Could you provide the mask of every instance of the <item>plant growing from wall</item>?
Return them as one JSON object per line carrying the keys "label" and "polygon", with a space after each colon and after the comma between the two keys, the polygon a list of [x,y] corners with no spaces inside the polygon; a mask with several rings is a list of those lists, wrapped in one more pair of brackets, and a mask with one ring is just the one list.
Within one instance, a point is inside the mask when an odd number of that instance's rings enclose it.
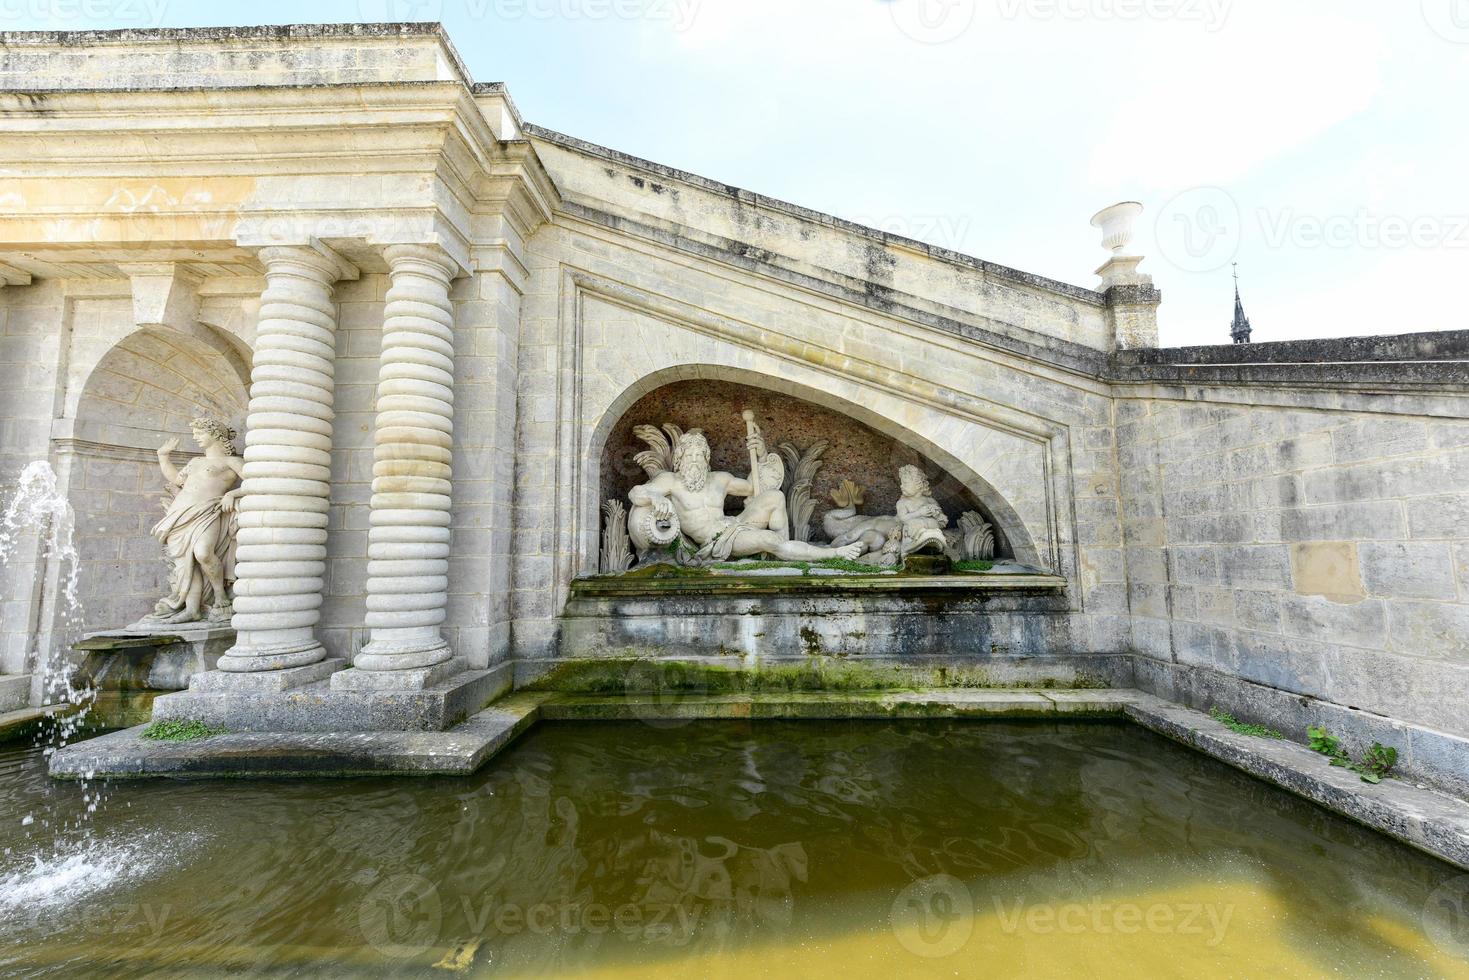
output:
{"label": "plant growing from wall", "polygon": [[1349,754],[1336,737],[1331,735],[1324,726],[1313,726],[1308,728],[1309,748],[1328,757],[1331,765],[1346,768],[1358,774],[1363,782],[1378,784],[1396,765],[1398,754],[1396,749],[1376,742],[1370,747],[1360,762],[1352,760]]}
{"label": "plant growing from wall", "polygon": [[825,439],[813,444],[802,453],[793,443],[782,443],[778,447],[787,464],[786,493],[792,540],[809,543],[812,531],[811,522],[816,502],[811,493],[814,478],[822,463],[821,458],[829,444]]}

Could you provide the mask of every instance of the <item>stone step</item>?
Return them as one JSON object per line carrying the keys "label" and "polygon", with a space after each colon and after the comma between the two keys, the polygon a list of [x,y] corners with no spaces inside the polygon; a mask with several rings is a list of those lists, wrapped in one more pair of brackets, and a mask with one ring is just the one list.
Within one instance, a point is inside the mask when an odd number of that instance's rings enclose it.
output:
{"label": "stone step", "polygon": [[382,732],[443,732],[473,715],[511,688],[511,665],[501,664],[490,670],[469,670],[425,689],[383,690],[344,690],[332,688],[327,675],[281,690],[239,690],[227,685],[240,678],[255,680],[248,675],[229,675],[219,671],[195,675],[189,690],[160,696],[153,701],[153,720],[194,720],[232,732],[311,733]]}

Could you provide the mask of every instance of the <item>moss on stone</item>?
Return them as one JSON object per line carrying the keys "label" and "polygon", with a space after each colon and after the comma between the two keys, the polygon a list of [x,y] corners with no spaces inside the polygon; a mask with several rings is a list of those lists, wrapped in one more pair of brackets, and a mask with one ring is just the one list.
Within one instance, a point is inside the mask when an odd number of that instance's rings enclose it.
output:
{"label": "moss on stone", "polygon": [[141,733],[141,737],[147,740],[181,742],[198,740],[228,733],[226,729],[213,727],[199,720],[187,719],[170,719],[153,722]]}
{"label": "moss on stone", "polygon": [[1111,686],[1099,677],[1079,673],[1069,682],[1050,677],[1033,681],[995,680],[984,666],[872,665],[817,651],[801,663],[787,663],[728,666],[670,658],[628,656],[566,661],[523,689],[571,694],[625,694],[678,691],[705,695],[819,692],[881,693],[937,688],[1106,689]]}

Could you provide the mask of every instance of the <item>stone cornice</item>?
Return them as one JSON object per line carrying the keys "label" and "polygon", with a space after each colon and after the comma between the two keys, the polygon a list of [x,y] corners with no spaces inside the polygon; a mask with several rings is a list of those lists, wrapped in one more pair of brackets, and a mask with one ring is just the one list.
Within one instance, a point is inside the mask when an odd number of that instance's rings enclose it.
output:
{"label": "stone cornice", "polygon": [[[485,243],[518,250],[533,231],[549,219],[560,197],[529,142],[500,140],[473,93],[460,81],[432,81],[228,89],[71,90],[25,95],[0,91],[0,107],[13,110],[0,141],[0,162],[13,161],[13,189],[23,202],[0,221],[0,241],[23,253],[24,247],[51,248],[75,239],[96,249],[116,240],[135,247],[185,242],[352,241],[375,246],[416,242],[442,242],[467,268],[469,249]],[[27,209],[25,197],[47,198],[45,187],[73,179],[78,192]],[[509,231],[476,241],[475,217],[502,216]],[[157,190],[157,200],[137,203]]]}
{"label": "stone cornice", "polygon": [[1056,294],[1097,307],[1105,306],[1105,297],[1097,291],[1028,273],[951,250],[869,227],[792,203],[740,188],[592,143],[527,122],[524,127],[527,135],[581,153],[602,158],[707,192],[737,199],[743,204],[786,214],[801,220],[823,225],[890,246],[913,252],[937,261],[983,272],[987,277]]}

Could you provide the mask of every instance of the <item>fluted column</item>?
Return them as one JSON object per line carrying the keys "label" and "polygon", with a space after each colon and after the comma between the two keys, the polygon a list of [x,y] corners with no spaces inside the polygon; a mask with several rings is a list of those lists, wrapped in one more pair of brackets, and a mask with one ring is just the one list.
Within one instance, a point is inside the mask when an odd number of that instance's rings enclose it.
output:
{"label": "fluted column", "polygon": [[232,625],[238,642],[218,663],[219,670],[231,672],[271,671],[308,665],[324,659],[325,653],[313,630],[319,619],[325,568],[332,434],[336,313],[331,294],[341,268],[328,256],[305,246],[272,246],[259,252],[266,271],[251,375],[251,395],[247,416]]}
{"label": "fluted column", "polygon": [[440,633],[447,603],[452,463],[454,322],[448,287],[457,267],[442,249],[434,246],[396,245],[384,250],[392,278],[385,309],[377,398],[365,625],[371,630],[369,641],[354,659],[354,667],[366,672],[421,671],[450,661],[452,652]]}

